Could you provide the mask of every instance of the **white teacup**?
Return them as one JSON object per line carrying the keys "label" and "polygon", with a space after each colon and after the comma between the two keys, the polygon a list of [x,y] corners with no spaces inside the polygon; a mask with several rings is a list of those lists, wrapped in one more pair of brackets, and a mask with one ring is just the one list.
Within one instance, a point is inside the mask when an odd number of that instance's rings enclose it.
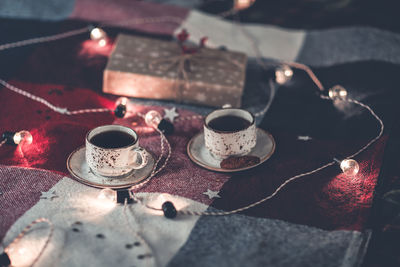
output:
{"label": "white teacup", "polygon": [[[116,178],[125,176],[135,169],[141,169],[148,163],[149,155],[147,151],[139,146],[139,137],[133,129],[119,125],[105,125],[94,128],[86,134],[86,162],[93,173],[97,175]],[[107,143],[107,134],[111,136],[121,137],[115,140],[111,138]],[[104,137],[104,142],[100,143],[98,142],[102,140],[100,137]],[[122,140],[127,141],[124,143],[119,141]],[[112,135],[115,131],[117,134]],[[95,136],[98,139],[94,139]]]}
{"label": "white teacup", "polygon": [[[224,159],[233,156],[247,155],[256,144],[257,135],[256,132],[255,117],[249,112],[243,109],[228,108],[216,110],[206,116],[204,124],[204,130],[205,146],[216,159]],[[229,117],[235,117],[230,119]]]}

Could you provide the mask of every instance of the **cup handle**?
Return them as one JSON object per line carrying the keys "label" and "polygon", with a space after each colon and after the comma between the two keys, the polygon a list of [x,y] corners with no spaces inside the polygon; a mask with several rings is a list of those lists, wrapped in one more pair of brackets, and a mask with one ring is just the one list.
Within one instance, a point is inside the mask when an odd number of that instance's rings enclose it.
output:
{"label": "cup handle", "polygon": [[147,165],[147,164],[149,160],[149,154],[145,149],[140,147],[137,147],[132,150],[135,154],[136,152],[136,161],[133,166],[133,169],[140,169]]}

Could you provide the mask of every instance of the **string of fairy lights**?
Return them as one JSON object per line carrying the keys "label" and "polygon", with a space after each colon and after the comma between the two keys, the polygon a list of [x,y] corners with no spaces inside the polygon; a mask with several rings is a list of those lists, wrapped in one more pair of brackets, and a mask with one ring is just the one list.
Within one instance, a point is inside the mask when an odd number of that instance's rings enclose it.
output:
{"label": "string of fairy lights", "polygon": [[[354,158],[367,149],[383,135],[384,125],[382,121],[372,108],[362,102],[349,98],[347,91],[343,86],[338,85],[326,90],[315,74],[308,66],[295,62],[280,62],[275,69],[275,79],[269,81],[271,91],[270,100],[263,110],[259,111],[254,115],[261,116],[266,113],[270,106],[275,90],[275,84],[282,85],[290,81],[293,76],[293,68],[299,69],[306,72],[319,90],[320,99],[332,102],[345,102],[357,105],[367,110],[378,123],[379,127],[379,133],[356,152],[343,158],[335,158],[315,169],[288,178],[271,194],[254,203],[229,211],[201,212],[185,209],[177,210],[174,204],[170,201],[163,202],[160,208],[148,205],[141,198],[136,195],[136,190],[141,188],[150,182],[152,178],[162,171],[167,165],[172,153],[172,148],[165,135],[171,134],[174,130],[174,125],[162,117],[158,111],[151,110],[144,114],[128,110],[129,99],[122,97],[115,102],[115,109],[101,108],[72,110],[54,105],[45,99],[13,85],[0,78],[0,84],[14,92],[46,106],[55,112],[69,116],[80,115],[90,113],[113,113],[116,117],[123,118],[127,114],[132,114],[142,118],[145,124],[153,128],[160,136],[161,153],[157,159],[150,175],[144,180],[128,189],[129,197],[135,202],[153,210],[161,211],[165,217],[171,219],[179,215],[202,216],[217,216],[235,214],[254,207],[274,197],[288,184],[298,179],[318,172],[331,166],[338,164],[344,174],[349,177],[357,175],[359,171],[359,165]],[[90,38],[100,46],[105,46],[110,42],[105,29],[98,27],[90,26],[54,35],[41,37],[0,45],[0,51],[30,45],[55,41],[89,32]],[[50,228],[45,244],[31,265],[35,264],[43,253],[50,241],[53,231],[53,225],[48,219],[40,218],[29,224],[13,242],[5,248],[2,254],[0,250],[0,263],[6,266],[11,265],[12,261],[9,256],[10,250],[35,224],[46,222]],[[33,138],[29,131],[23,130],[15,132],[7,131],[3,133],[0,143],[0,147],[4,145],[29,145],[33,142]],[[135,20],[132,24],[157,23],[168,21],[181,24],[181,19],[165,16],[167,17],[152,18]],[[223,13],[222,16],[229,16],[253,4],[255,0],[235,0],[233,9]],[[99,197],[113,202],[117,200],[117,191],[107,188],[100,190]],[[265,64],[261,59],[262,55],[253,41],[253,46],[258,54],[257,58],[260,65],[265,68]],[[176,122],[185,120],[202,119],[200,115],[177,118]],[[124,213],[126,217],[127,198],[123,200],[124,208]],[[165,155],[164,164],[159,165]],[[239,24],[239,29],[244,30]],[[137,236],[138,233],[131,229]]]}

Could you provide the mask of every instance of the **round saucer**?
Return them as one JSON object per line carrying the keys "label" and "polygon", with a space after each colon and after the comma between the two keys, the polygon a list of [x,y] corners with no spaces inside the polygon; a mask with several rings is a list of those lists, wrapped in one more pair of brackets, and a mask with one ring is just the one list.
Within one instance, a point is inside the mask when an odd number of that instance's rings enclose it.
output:
{"label": "round saucer", "polygon": [[213,171],[222,172],[234,172],[241,171],[253,168],[261,164],[271,157],[275,150],[275,143],[274,139],[271,134],[262,129],[257,128],[257,141],[256,146],[252,149],[248,155],[252,156],[256,156],[260,158],[260,163],[250,166],[234,169],[225,169],[220,167],[221,160],[219,160],[213,157],[205,146],[204,137],[204,132],[199,133],[190,140],[187,146],[187,152],[189,156],[192,161],[200,166]]}
{"label": "round saucer", "polygon": [[77,149],[70,154],[67,160],[67,168],[70,173],[75,180],[84,184],[95,187],[102,188],[114,188],[112,189],[126,188],[136,184],[148,177],[152,171],[155,163],[153,156],[149,153],[150,155],[148,163],[144,168],[138,170],[134,170],[126,176],[121,178],[113,178],[98,176],[92,173],[86,162],[85,155],[85,148],[84,146]]}

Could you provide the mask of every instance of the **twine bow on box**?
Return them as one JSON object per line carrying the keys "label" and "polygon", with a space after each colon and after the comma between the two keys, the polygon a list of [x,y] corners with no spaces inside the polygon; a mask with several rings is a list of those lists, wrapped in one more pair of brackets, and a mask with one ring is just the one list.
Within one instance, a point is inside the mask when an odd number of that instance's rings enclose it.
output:
{"label": "twine bow on box", "polygon": [[191,87],[191,82],[188,76],[188,72],[192,72],[192,67],[195,65],[204,65],[214,62],[222,61],[230,63],[229,66],[228,71],[241,70],[245,69],[245,65],[229,57],[220,51],[211,55],[209,49],[207,55],[204,51],[207,37],[200,38],[199,46],[189,46],[185,44],[189,36],[186,30],[182,30],[177,36],[177,43],[179,47],[179,55],[170,56],[154,59],[149,62],[149,69],[154,70],[156,65],[163,71],[168,71],[176,68],[177,76],[176,81],[180,79],[180,78],[184,80],[184,87],[177,85],[177,102],[183,102],[183,90]]}

